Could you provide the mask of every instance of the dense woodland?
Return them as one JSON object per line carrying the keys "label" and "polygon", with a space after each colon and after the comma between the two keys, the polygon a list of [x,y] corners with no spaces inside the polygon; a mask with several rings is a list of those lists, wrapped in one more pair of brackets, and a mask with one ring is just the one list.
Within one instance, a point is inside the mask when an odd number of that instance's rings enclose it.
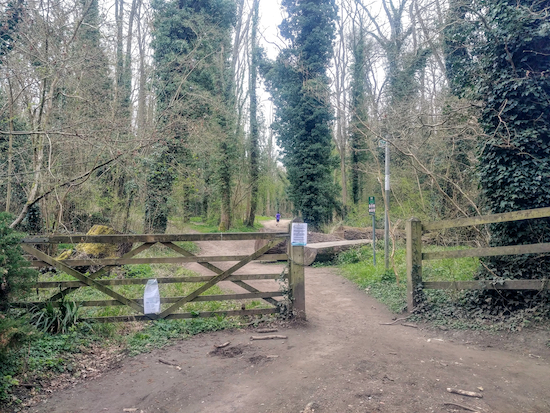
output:
{"label": "dense woodland", "polygon": [[[379,211],[384,187],[384,154],[378,142],[388,141],[391,148],[391,228],[412,216],[433,220],[550,206],[550,94],[550,22],[548,1],[468,0],[383,0],[371,3],[363,0],[282,0],[283,17],[278,39],[265,38],[264,29],[271,16],[262,15],[262,0],[121,0],[35,1],[11,0],[0,4],[0,209],[14,215],[10,226],[32,233],[86,231],[94,223],[108,223],[121,232],[166,232],[170,223],[198,216],[226,230],[239,221],[252,226],[257,215],[301,216],[315,228],[335,221],[368,226],[367,197],[377,196]],[[475,241],[497,245],[549,240],[547,219],[527,227],[520,222],[473,233]],[[274,107],[259,104],[268,91]],[[265,50],[275,44],[278,52],[273,60]]]}

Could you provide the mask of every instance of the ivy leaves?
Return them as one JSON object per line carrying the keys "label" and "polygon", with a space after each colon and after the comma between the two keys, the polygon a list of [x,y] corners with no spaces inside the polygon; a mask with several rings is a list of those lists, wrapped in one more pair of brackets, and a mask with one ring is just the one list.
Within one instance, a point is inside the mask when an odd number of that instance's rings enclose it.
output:
{"label": "ivy leaves", "polygon": [[333,147],[330,126],[332,119],[329,97],[329,88],[326,73],[332,51],[332,44],[335,34],[334,21],[336,17],[336,8],[333,0],[307,1],[286,0],[282,3],[287,9],[289,16],[281,25],[281,34],[292,43],[289,48],[282,50],[275,62],[264,62],[262,66],[263,73],[277,109],[275,122],[273,126],[284,155],[283,160],[290,184],[289,197],[294,205],[295,213],[301,213],[304,220],[314,227],[331,220],[336,204],[336,188],[331,175],[335,165],[332,153]]}
{"label": "ivy leaves", "polygon": [[[550,188],[547,184],[550,176],[550,78],[547,74],[550,67],[550,19],[547,13],[548,1],[472,0],[470,13],[455,6],[454,16],[459,18],[454,28],[447,31],[448,37],[447,45],[456,47],[448,56],[452,71],[451,81],[457,93],[483,103],[479,119],[486,135],[479,140],[480,172],[483,202],[488,212],[496,213],[537,208],[550,206]],[[550,241],[550,223],[547,218],[534,221],[497,224],[491,226],[491,244],[495,246],[525,244]],[[544,276],[543,268],[548,268],[550,261],[548,257],[532,255],[528,256],[491,258],[485,260],[487,270],[481,272],[481,277],[505,276],[509,278],[539,278]]]}

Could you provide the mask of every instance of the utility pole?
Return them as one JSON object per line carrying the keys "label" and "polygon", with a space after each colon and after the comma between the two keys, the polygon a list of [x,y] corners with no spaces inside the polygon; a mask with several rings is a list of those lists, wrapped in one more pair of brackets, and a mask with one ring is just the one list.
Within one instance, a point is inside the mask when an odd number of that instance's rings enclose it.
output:
{"label": "utility pole", "polygon": [[385,227],[384,231],[385,241],[385,268],[389,270],[389,213],[390,191],[390,149],[388,140],[386,140],[385,145],[385,209]]}

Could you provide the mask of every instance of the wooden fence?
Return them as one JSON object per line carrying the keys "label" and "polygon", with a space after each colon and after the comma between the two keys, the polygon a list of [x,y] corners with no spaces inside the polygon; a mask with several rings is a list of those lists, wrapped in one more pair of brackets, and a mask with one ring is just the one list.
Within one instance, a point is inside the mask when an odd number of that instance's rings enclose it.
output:
{"label": "wooden fence", "polygon": [[422,252],[422,235],[424,231],[429,231],[479,225],[550,217],[550,208],[536,209],[459,219],[425,223],[416,218],[409,219],[406,224],[407,285],[407,300],[408,310],[412,311],[417,305],[419,300],[419,291],[423,289],[452,289],[456,290],[473,289],[518,290],[537,290],[550,289],[548,279],[536,280],[505,280],[501,282],[496,282],[488,280],[443,282],[438,281],[426,282],[422,281],[422,260],[452,258],[495,256],[550,252],[550,243],[480,248],[474,248],[462,250],[429,252]]}
{"label": "wooden fence", "polygon": [[[219,234],[113,235],[79,235],[39,236],[22,239],[22,248],[28,254],[32,267],[53,267],[73,277],[72,281],[48,281],[38,282],[34,287],[38,289],[55,289],[59,290],[43,302],[25,303],[17,303],[18,306],[43,305],[49,300],[55,306],[59,306],[61,300],[72,292],[82,287],[91,287],[109,296],[112,300],[84,301],[78,304],[84,307],[95,306],[129,306],[133,311],[132,315],[89,318],[101,322],[112,322],[207,317],[219,314],[234,316],[280,313],[282,301],[273,298],[283,296],[287,293],[282,291],[260,291],[245,281],[251,280],[284,278],[288,282],[287,310],[298,318],[305,319],[304,271],[303,262],[303,247],[292,247],[284,254],[265,254],[270,248],[290,238],[289,233],[224,233]],[[123,285],[146,284],[149,279],[98,279],[108,274],[111,268],[123,265],[144,264],[188,263],[194,261],[211,271],[214,275],[202,276],[157,278],[158,283],[204,283],[193,292],[183,297],[161,297],[161,305],[166,304],[159,314],[144,314],[143,297],[126,297],[115,291],[113,287]],[[52,245],[61,243],[68,244],[90,243],[113,244],[131,244],[133,249],[119,258],[83,259],[56,259],[43,252],[37,245]],[[222,256],[196,256],[174,242],[197,241],[239,241],[265,239],[267,244],[248,255]],[[177,311],[186,303],[202,301],[245,300],[248,299],[261,299],[269,304],[269,308],[230,310],[221,310],[217,312],[183,313]],[[283,273],[271,274],[240,275],[234,273],[249,263],[256,260],[276,261],[288,261],[288,267]],[[221,281],[230,281],[248,292],[241,293],[205,296],[200,295]],[[138,258],[137,255],[149,249],[158,242],[180,255],[173,257],[156,257]],[[212,264],[227,261],[237,262],[228,269],[224,270]],[[82,267],[89,269],[83,272]]]}

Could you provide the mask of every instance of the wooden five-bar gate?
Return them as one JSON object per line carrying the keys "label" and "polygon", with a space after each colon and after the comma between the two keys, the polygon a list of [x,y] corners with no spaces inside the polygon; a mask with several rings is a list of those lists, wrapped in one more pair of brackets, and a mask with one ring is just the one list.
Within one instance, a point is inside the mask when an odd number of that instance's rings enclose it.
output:
{"label": "wooden five-bar gate", "polygon": [[422,261],[427,260],[450,258],[477,257],[527,254],[538,253],[550,253],[550,243],[540,243],[525,245],[519,245],[466,249],[462,250],[422,252],[422,236],[424,231],[431,231],[470,226],[544,218],[550,217],[550,208],[540,208],[538,209],[528,210],[434,222],[423,223],[418,218],[413,218],[406,223],[407,277],[407,302],[409,311],[413,311],[420,299],[420,293],[422,289],[441,289],[464,290],[484,289],[501,290],[546,290],[550,289],[548,276],[538,280],[503,280],[447,281],[433,281],[425,282],[422,278]]}
{"label": "wooden five-bar gate", "polygon": [[[112,298],[112,300],[83,301],[79,303],[82,307],[93,306],[129,306],[134,312],[130,315],[88,318],[101,322],[111,322],[208,317],[221,314],[231,316],[257,315],[279,313],[283,308],[286,314],[305,319],[304,271],[303,262],[303,247],[290,247],[290,233],[220,233],[214,234],[110,235],[62,235],[29,237],[22,240],[22,248],[29,256],[32,267],[53,267],[73,277],[71,281],[40,281],[34,287],[38,289],[57,289],[57,292],[44,301],[35,303],[18,303],[22,306],[35,305],[43,305],[47,301],[58,307],[62,300],[72,292],[83,287],[91,287]],[[204,283],[191,293],[181,297],[161,297],[161,305],[164,304],[159,314],[144,314],[143,297],[127,297],[115,291],[114,287],[120,285],[146,284],[148,279],[131,278],[121,279],[98,279],[108,274],[113,267],[136,264],[173,264],[195,262],[211,271],[212,275],[201,276],[156,278],[158,283]],[[80,244],[130,244],[133,248],[119,258],[59,259],[48,255],[37,245]],[[176,242],[195,241],[237,241],[264,239],[267,244],[248,255],[223,256],[197,256],[176,244]],[[222,310],[215,312],[177,312],[186,303],[202,301],[245,300],[248,299],[261,299],[268,304],[268,308],[258,308],[234,310]],[[288,264],[282,273],[272,274],[236,274],[237,271],[249,263],[257,260],[272,261],[286,261]],[[282,279],[288,283],[288,291],[261,291],[249,284],[248,280]],[[230,281],[248,292],[241,293],[206,296],[202,294],[221,281]],[[158,243],[163,245],[180,255],[173,257],[152,257],[140,258],[136,256]],[[286,240],[289,246],[285,254],[266,254],[271,248]],[[229,262],[237,262],[225,271],[212,263]],[[286,300],[281,300],[281,296],[288,296]]]}

